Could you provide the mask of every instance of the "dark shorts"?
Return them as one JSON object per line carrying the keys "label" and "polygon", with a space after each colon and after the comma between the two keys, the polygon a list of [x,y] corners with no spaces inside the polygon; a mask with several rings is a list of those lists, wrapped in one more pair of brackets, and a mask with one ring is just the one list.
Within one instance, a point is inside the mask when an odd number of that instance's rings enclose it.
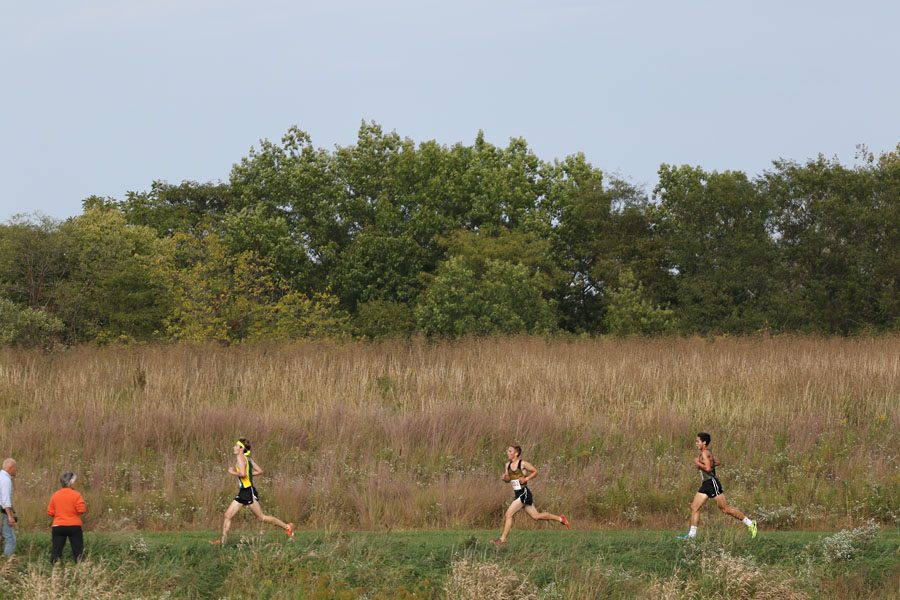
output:
{"label": "dark shorts", "polygon": [[259,500],[257,492],[255,487],[250,487],[248,488],[243,488],[239,489],[238,495],[233,499],[243,505],[250,505]]}
{"label": "dark shorts", "polygon": [[520,490],[514,492],[514,500],[521,500],[522,504],[526,506],[533,505],[533,494],[527,486],[523,486]]}
{"label": "dark shorts", "polygon": [[719,495],[725,492],[716,476],[702,482],[698,492],[706,495],[710,498],[714,498]]}

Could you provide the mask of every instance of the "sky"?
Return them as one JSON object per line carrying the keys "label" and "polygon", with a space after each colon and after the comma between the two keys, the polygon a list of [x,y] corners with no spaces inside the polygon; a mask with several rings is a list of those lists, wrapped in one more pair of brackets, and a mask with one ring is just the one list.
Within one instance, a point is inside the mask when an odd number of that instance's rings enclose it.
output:
{"label": "sky", "polygon": [[61,220],[80,213],[82,200],[92,194],[122,199],[127,191],[147,191],[153,181],[227,181],[231,167],[263,139],[277,141],[294,124],[311,134],[314,146],[330,149],[353,144],[361,122],[371,120],[412,140],[471,144],[481,129],[489,142],[505,146],[511,137],[524,137],[538,157],[549,161],[582,151],[593,165],[652,191],[661,163],[698,165],[708,170],[739,170],[758,176],[780,158],[802,162],[821,153],[853,165],[857,143],[877,153],[895,150],[900,139],[900,1],[762,0],[741,3],[698,0],[381,0],[43,0],[39,2],[0,2],[0,222],[20,213],[38,213]]}

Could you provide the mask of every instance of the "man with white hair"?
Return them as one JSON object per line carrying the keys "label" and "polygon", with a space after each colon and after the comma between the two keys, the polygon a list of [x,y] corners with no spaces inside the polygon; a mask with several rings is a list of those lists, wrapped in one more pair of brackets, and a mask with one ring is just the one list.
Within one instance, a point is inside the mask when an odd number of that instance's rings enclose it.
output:
{"label": "man with white hair", "polygon": [[3,554],[7,557],[11,557],[15,551],[16,543],[16,538],[15,531],[17,524],[12,503],[13,487],[12,478],[16,476],[17,470],[17,462],[12,458],[6,458],[3,462],[0,471],[0,510],[2,510],[2,525],[0,525],[0,531],[4,540]]}

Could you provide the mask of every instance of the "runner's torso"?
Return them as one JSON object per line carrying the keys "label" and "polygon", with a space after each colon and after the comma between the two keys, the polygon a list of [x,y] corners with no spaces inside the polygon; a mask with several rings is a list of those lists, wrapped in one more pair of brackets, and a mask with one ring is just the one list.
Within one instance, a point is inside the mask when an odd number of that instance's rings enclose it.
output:
{"label": "runner's torso", "polygon": [[522,460],[519,459],[515,470],[512,469],[512,461],[508,462],[506,468],[508,474],[510,478],[510,482],[514,491],[517,491],[528,486],[525,484],[518,483],[518,479],[523,478],[527,476],[527,469],[522,467]]}
{"label": "runner's torso", "polygon": [[239,476],[238,477],[241,489],[248,488],[253,488],[252,469],[252,464],[251,460],[249,456],[245,456],[245,473]]}
{"label": "runner's torso", "polygon": [[[711,452],[709,452],[709,459],[712,465],[712,469],[709,473],[701,469],[700,471],[701,477],[701,481],[706,481],[717,477],[716,474],[715,462],[715,458]],[[701,459],[702,461],[702,454]]]}

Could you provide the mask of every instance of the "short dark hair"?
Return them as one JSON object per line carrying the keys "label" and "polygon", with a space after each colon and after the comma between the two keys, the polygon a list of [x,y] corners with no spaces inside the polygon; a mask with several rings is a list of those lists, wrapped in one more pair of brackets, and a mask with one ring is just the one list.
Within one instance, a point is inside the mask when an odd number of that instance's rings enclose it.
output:
{"label": "short dark hair", "polygon": [[251,451],[251,444],[249,440],[245,438],[239,438],[238,441],[242,446],[244,450],[244,453],[247,453]]}
{"label": "short dark hair", "polygon": [[711,437],[709,433],[703,432],[697,433],[697,437],[707,445],[711,444]]}
{"label": "short dark hair", "polygon": [[520,457],[522,453],[522,447],[517,445],[512,445],[514,446],[510,446],[517,452],[517,456],[519,456]]}

